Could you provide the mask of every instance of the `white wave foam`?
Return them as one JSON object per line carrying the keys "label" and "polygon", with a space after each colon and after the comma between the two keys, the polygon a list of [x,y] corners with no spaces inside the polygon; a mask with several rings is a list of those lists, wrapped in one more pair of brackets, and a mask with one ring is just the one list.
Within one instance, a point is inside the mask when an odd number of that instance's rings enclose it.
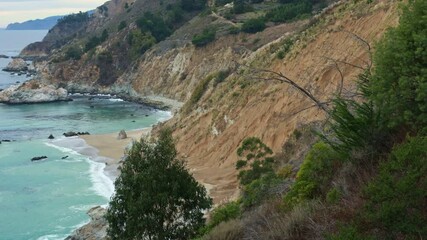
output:
{"label": "white wave foam", "polygon": [[[113,180],[109,178],[106,174],[105,168],[105,164],[102,157],[100,157],[96,154],[97,150],[90,146],[81,138],[76,137],[74,138],[63,138],[59,139],[49,142],[44,142],[47,146],[55,148],[68,155],[78,156],[80,161],[82,156],[87,156],[83,159],[88,162],[90,166],[89,169],[90,179],[92,183],[91,189],[98,195],[104,197],[109,200],[114,192],[114,185]],[[73,161],[69,159],[67,160],[61,160],[67,162]]]}
{"label": "white wave foam", "polygon": [[109,200],[112,195],[113,195],[114,191],[114,184],[112,180],[105,174],[105,164],[88,160],[88,162],[90,165],[90,173],[92,184],[93,184],[92,189],[99,195],[104,197]]}
{"label": "white wave foam", "polygon": [[43,143],[47,146],[54,148],[64,153],[72,155],[81,155],[81,154],[74,150],[69,148],[63,147],[47,142]]}
{"label": "white wave foam", "polygon": [[159,122],[163,122],[168,120],[172,118],[173,117],[173,113],[170,111],[165,111],[159,110],[158,112],[160,113]]}
{"label": "white wave foam", "polygon": [[39,240],[61,240],[65,239],[68,235],[69,234],[58,235],[60,234],[48,234],[50,235],[45,235],[38,238],[36,239]]}
{"label": "white wave foam", "polygon": [[119,98],[109,98],[108,100],[112,102],[124,102],[124,100]]}

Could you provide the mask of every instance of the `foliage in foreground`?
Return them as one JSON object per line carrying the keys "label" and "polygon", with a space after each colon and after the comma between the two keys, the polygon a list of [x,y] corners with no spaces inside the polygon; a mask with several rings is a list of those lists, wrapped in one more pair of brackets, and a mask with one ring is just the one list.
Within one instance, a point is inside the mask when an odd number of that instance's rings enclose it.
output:
{"label": "foliage in foreground", "polygon": [[368,200],[366,206],[365,215],[370,223],[384,231],[388,237],[394,238],[403,233],[409,238],[416,238],[419,236],[427,236],[427,216],[425,212],[427,208],[427,137],[416,137],[397,147],[390,153],[389,160],[380,165],[380,174],[367,187],[365,191],[365,195]]}
{"label": "foliage in foreground", "polygon": [[406,127],[415,130],[423,125],[427,125],[427,22],[426,18],[427,6],[427,1],[420,0],[410,1],[408,6],[404,7],[402,15],[399,22],[399,26],[389,31],[377,47],[374,57],[375,67],[371,84],[371,98],[378,108],[382,110],[382,117],[384,124],[390,127]]}
{"label": "foliage in foreground", "polygon": [[158,140],[154,145],[143,140],[135,142],[126,159],[121,170],[121,174],[115,183],[116,192],[111,200],[107,215],[109,225],[108,234],[111,239],[187,239],[195,236],[197,230],[204,224],[203,211],[210,208],[212,201],[206,194],[206,190],[188,173],[183,162],[177,159],[177,154],[170,130],[163,130]]}

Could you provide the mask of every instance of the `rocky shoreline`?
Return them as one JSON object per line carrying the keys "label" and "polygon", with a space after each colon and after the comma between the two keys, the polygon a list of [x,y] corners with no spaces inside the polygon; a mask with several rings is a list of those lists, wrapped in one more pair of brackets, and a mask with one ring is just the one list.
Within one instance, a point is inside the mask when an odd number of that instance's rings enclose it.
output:
{"label": "rocky shoreline", "polygon": [[63,101],[70,101],[67,90],[61,88],[57,88],[51,85],[43,84],[35,80],[30,80],[32,81],[25,82],[19,85],[13,85],[6,89],[0,91],[0,103],[11,104],[20,104],[43,103]]}

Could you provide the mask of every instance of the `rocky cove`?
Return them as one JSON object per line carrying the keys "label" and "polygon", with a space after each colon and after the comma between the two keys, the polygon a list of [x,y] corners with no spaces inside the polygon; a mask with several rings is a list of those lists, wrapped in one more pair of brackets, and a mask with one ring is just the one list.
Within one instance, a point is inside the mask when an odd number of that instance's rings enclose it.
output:
{"label": "rocky cove", "polygon": [[[119,18],[132,23],[132,16],[120,6],[126,1],[112,1],[105,4],[110,11],[108,15],[98,9],[89,22],[74,29],[56,26],[41,44],[34,44],[23,51],[22,56],[33,56],[40,52],[43,58],[35,62],[38,73],[34,83],[49,89],[47,95],[53,97],[61,95],[55,91],[99,93],[116,95],[121,98],[162,108],[173,105],[175,114],[171,120],[160,125],[173,127],[179,154],[188,161],[188,166],[198,181],[207,185],[216,205],[237,198],[240,192],[235,165],[237,159],[236,150],[244,138],[256,135],[276,152],[281,152],[287,140],[291,138],[294,131],[304,125],[324,119],[325,115],[315,107],[301,112],[310,103],[290,86],[279,83],[254,80],[254,69],[264,69],[284,73],[325,101],[335,94],[341,80],[346,89],[355,89],[355,83],[351,80],[360,73],[361,69],[335,63],[346,62],[358,66],[370,60],[365,47],[350,32],[370,42],[378,40],[388,27],[397,23],[396,4],[391,1],[376,1],[374,6],[367,7],[360,2],[354,6],[344,0],[336,2],[311,19],[304,19],[289,23],[276,24],[254,34],[244,33],[228,34],[228,27],[234,27],[236,23],[212,13],[207,17],[197,16],[184,24],[169,37],[155,45],[135,60],[130,55],[122,54],[123,49],[131,48],[122,41],[138,28],[135,24],[130,24],[120,31],[111,31],[107,40],[75,59],[66,57],[68,48],[83,49],[86,38],[71,42],[58,49],[51,46],[70,36],[81,34],[99,35],[106,25],[115,30]],[[89,225],[77,231],[71,239],[88,239],[88,232],[96,239],[101,239],[105,232],[105,221],[97,215]],[[203,47],[196,47],[191,44],[191,36],[202,31],[207,26],[220,26],[215,41]],[[41,99],[36,90],[31,93],[29,86],[9,91],[3,96],[16,96],[20,100],[21,91],[35,99]],[[139,7],[147,5],[147,1],[137,1],[130,12],[137,12]],[[89,212],[103,213],[100,207]],[[297,169],[302,159],[294,159]],[[278,57],[279,52],[285,52],[283,58]],[[289,48],[287,39],[293,39]],[[159,128],[154,127],[154,136]],[[154,10],[159,6],[150,5]]]}

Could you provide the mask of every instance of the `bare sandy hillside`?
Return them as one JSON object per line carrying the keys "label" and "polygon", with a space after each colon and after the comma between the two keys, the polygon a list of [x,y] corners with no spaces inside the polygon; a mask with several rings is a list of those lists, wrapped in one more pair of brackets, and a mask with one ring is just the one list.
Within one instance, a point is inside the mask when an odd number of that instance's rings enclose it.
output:
{"label": "bare sandy hillside", "polygon": [[[210,187],[210,192],[216,203],[238,196],[238,186],[235,167],[237,157],[236,150],[243,139],[252,136],[259,137],[276,152],[280,152],[284,143],[298,126],[326,118],[325,114],[316,107],[310,107],[314,104],[300,93],[288,85],[272,81],[261,81],[256,78],[263,75],[254,74],[251,69],[267,69],[282,73],[305,88],[322,101],[328,101],[341,87],[341,71],[344,81],[343,95],[349,95],[355,87],[355,79],[370,62],[369,48],[365,41],[372,47],[377,39],[382,36],[386,29],[397,24],[397,4],[392,1],[379,1],[374,5],[345,3],[339,4],[317,19],[314,25],[298,35],[299,39],[282,61],[275,56],[281,40],[263,47],[239,60],[240,66],[237,72],[228,77],[226,81],[213,88],[211,84],[199,103],[193,106],[190,114],[184,113],[171,120],[168,124],[175,127],[174,135],[177,140],[178,151],[187,159],[188,165],[197,179]],[[209,53],[211,49],[205,49]]]}

